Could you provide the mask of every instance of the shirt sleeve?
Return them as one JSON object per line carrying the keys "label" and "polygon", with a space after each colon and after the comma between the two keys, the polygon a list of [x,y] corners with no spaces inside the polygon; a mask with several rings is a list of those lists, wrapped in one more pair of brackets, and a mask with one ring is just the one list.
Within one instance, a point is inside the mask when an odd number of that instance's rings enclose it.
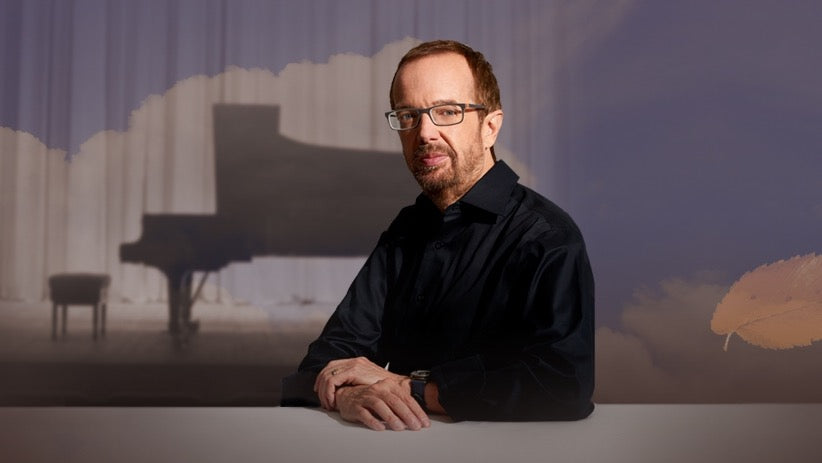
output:
{"label": "shirt sleeve", "polygon": [[382,363],[377,353],[377,346],[381,333],[382,318],[386,291],[386,251],[382,239],[368,258],[349,288],[345,296],[329,319],[318,339],[309,345],[308,352],[299,366],[297,372],[283,379],[281,406],[319,406],[319,400],[312,388],[317,375],[328,362],[335,359],[364,356],[377,363]]}
{"label": "shirt sleeve", "polygon": [[589,261],[580,235],[577,241],[557,246],[544,245],[551,240],[532,243],[522,252],[505,279],[512,287],[503,309],[505,328],[498,330],[501,337],[489,340],[486,348],[472,355],[432,367],[432,379],[438,386],[440,403],[454,420],[499,420],[504,421],[571,420],[585,418],[593,409],[592,396],[594,384],[594,284]]}

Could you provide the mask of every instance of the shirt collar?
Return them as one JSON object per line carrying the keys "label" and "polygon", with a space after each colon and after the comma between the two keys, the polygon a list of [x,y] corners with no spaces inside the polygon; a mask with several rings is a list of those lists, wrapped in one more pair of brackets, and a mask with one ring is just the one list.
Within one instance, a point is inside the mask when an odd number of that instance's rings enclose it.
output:
{"label": "shirt collar", "polygon": [[[461,208],[462,205],[499,216],[504,214],[506,206],[512,191],[517,183],[519,176],[503,161],[497,161],[492,168],[475,183],[464,196],[449,208]],[[417,197],[416,205],[432,216],[441,217],[443,216],[433,203],[423,193]]]}
{"label": "shirt collar", "polygon": [[459,202],[498,215],[503,215],[511,193],[517,183],[519,176],[508,166],[502,161],[497,161],[487,173],[477,181],[471,189],[461,198]]}

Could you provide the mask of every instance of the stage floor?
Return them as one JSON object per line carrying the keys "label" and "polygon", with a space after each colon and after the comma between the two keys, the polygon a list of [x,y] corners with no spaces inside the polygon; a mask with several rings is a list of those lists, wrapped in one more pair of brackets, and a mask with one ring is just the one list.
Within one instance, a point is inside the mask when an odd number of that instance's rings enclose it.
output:
{"label": "stage floor", "polygon": [[91,335],[91,311],[89,307],[69,306],[67,336],[51,339],[51,305],[47,302],[37,304],[0,301],[0,390],[0,405],[274,405],[279,399],[280,378],[294,370],[309,344],[319,333],[331,307],[305,307],[306,317],[293,317],[302,307],[284,307],[285,317],[278,318],[275,311],[265,311],[249,305],[196,304],[193,317],[199,321],[199,330],[182,349],[167,333],[167,307],[163,304],[110,304],[108,311],[106,336],[95,341]]}

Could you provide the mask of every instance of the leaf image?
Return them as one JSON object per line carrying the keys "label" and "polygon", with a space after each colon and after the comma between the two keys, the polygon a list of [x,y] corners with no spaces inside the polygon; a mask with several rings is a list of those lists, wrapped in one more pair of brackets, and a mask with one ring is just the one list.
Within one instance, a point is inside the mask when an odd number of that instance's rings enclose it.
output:
{"label": "leaf image", "polygon": [[746,273],[732,286],[716,308],[711,321],[712,332],[726,335],[724,350],[728,349],[729,340],[734,333],[753,345],[771,349],[787,349],[799,346],[806,346],[822,338],[822,255],[808,254],[764,265]]}

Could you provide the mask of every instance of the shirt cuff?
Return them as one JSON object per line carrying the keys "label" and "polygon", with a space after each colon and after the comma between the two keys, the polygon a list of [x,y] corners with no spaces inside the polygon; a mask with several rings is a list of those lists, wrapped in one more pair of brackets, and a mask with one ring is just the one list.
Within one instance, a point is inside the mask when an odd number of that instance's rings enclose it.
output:
{"label": "shirt cuff", "polygon": [[458,421],[464,419],[462,411],[476,405],[477,399],[482,393],[485,387],[485,367],[480,357],[476,355],[432,367],[431,372],[431,380],[437,385],[440,403],[450,417]]}
{"label": "shirt cuff", "polygon": [[316,372],[297,372],[282,379],[282,392],[280,405],[285,407],[294,406],[299,406],[318,407],[320,404],[317,395],[313,389],[317,374]]}

